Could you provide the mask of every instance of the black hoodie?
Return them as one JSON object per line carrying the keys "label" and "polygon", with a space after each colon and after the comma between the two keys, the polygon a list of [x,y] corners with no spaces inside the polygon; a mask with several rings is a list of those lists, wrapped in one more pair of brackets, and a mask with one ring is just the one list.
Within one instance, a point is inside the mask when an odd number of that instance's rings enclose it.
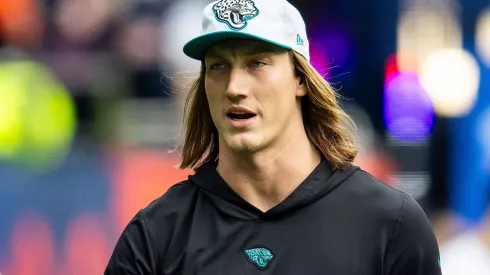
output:
{"label": "black hoodie", "polygon": [[137,213],[125,229],[117,243],[104,274],[109,275],[234,275],[257,274],[292,275],[355,275],[440,275],[439,248],[432,228],[423,210],[409,195],[392,188],[355,166],[333,171],[327,161],[323,160],[297,189],[281,203],[266,212],[261,211],[237,195],[218,174],[215,163],[206,164],[187,180],[172,187],[165,194]]}

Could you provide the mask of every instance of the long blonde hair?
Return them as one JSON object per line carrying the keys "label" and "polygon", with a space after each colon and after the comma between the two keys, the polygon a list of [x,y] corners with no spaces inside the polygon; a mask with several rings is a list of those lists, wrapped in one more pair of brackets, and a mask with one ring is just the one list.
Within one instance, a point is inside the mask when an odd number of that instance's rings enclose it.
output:
{"label": "long blonde hair", "polygon": [[[331,86],[304,57],[293,51],[289,51],[297,75],[301,77],[307,89],[307,95],[302,97],[301,101],[304,125],[309,140],[331,164],[334,169],[344,168],[350,166],[357,154],[355,135],[356,128],[354,123],[339,105],[338,101],[339,96]],[[208,162],[215,160],[218,156],[218,132],[212,120],[206,95],[204,83],[206,66],[202,65],[199,77],[193,83],[186,98],[184,108],[183,126],[184,140],[181,163],[179,168],[184,169],[189,168],[196,169]]]}

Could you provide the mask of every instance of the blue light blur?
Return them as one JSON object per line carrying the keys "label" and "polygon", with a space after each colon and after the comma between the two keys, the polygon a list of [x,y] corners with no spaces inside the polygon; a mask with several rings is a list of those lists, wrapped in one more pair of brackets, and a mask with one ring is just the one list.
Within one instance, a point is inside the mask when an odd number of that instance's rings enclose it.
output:
{"label": "blue light blur", "polygon": [[420,142],[425,140],[431,132],[434,120],[434,112],[430,98],[420,84],[416,73],[399,72],[386,79],[384,93],[384,118],[387,130],[395,139],[404,142]]}

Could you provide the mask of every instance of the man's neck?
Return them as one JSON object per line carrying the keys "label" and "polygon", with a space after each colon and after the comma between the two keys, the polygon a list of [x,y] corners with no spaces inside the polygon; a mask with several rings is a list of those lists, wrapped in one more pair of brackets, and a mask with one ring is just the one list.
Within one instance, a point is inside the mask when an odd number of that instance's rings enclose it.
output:
{"label": "man's neck", "polygon": [[235,192],[248,202],[264,212],[270,209],[281,202],[295,190],[307,177],[315,168],[321,160],[321,156],[314,146],[311,144],[305,135],[302,141],[289,142],[287,146],[283,147],[280,151],[268,150],[245,156],[242,155],[226,154],[223,158],[221,153],[217,169],[221,176]]}

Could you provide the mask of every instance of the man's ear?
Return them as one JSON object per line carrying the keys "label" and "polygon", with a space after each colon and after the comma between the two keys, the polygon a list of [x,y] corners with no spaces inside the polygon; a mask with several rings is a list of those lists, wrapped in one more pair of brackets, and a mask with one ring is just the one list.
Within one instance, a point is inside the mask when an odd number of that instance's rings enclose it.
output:
{"label": "man's ear", "polygon": [[296,87],[296,96],[300,97],[306,95],[307,93],[306,85],[305,84],[304,75],[297,69],[295,69]]}

